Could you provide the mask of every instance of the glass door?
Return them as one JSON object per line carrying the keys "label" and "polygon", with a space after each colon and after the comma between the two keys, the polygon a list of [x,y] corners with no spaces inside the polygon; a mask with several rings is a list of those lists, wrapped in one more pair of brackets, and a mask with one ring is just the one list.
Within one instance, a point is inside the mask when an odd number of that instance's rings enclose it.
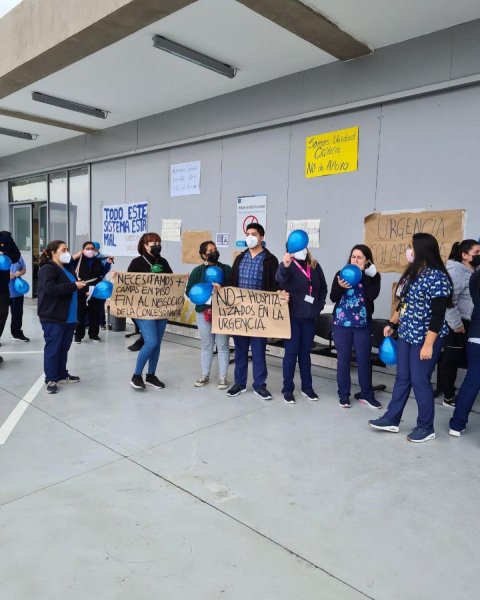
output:
{"label": "glass door", "polygon": [[30,289],[26,296],[32,298],[34,290],[33,279],[33,228],[32,205],[27,205],[13,206],[13,237],[19,249],[26,264],[26,274],[22,277],[30,284]]}

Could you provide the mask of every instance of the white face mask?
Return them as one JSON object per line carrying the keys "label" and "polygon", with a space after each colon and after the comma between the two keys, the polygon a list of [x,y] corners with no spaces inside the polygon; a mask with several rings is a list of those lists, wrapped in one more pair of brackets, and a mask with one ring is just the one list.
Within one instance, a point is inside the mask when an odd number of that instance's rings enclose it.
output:
{"label": "white face mask", "polygon": [[248,248],[252,249],[256,247],[258,245],[259,241],[257,237],[253,235],[247,235],[245,240]]}
{"label": "white face mask", "polygon": [[66,264],[70,263],[70,262],[72,258],[71,254],[67,251],[60,255],[59,259],[61,263]]}
{"label": "white face mask", "polygon": [[370,266],[365,269],[364,272],[368,277],[373,277],[377,274],[377,270],[376,266],[372,263],[370,263]]}
{"label": "white face mask", "polygon": [[305,260],[307,256],[308,252],[307,248],[302,250],[297,252],[296,251],[293,255],[294,258],[298,260]]}

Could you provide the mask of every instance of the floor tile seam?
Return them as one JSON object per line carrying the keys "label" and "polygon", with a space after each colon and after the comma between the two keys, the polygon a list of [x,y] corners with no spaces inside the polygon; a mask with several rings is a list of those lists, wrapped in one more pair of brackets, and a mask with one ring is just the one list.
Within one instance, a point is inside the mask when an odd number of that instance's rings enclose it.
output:
{"label": "floor tile seam", "polygon": [[118,457],[96,466],[78,473],[64,479],[39,488],[23,495],[11,499],[0,504],[0,510],[10,504],[35,495],[44,491],[61,485],[82,476],[96,471],[122,461],[126,461],[126,457],[119,455]]}
{"label": "floor tile seam", "polygon": [[231,520],[296,558],[318,570],[334,580],[338,583],[345,586],[361,595],[368,600],[376,600],[371,596],[317,564],[252,526],[215,505],[164,476],[134,460],[130,457],[125,457],[128,461],[156,477],[175,489],[196,500],[230,520]]}

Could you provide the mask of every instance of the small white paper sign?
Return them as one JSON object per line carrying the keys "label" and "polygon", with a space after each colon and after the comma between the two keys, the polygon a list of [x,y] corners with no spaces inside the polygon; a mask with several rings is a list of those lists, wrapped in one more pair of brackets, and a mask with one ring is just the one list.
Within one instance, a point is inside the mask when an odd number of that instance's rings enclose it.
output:
{"label": "small white paper sign", "polygon": [[162,241],[181,241],[181,219],[162,219],[161,235]]}
{"label": "small white paper sign", "polygon": [[200,183],[201,161],[193,161],[184,163],[172,164],[170,167],[170,193],[171,197],[181,196],[196,195],[200,194]]}
{"label": "small white paper sign", "polygon": [[305,220],[287,220],[287,227],[286,238],[288,239],[289,234],[293,231],[299,229],[304,230],[308,234],[309,238],[309,248],[320,248],[320,219],[307,219]]}
{"label": "small white paper sign", "polygon": [[227,233],[216,233],[216,246],[219,247],[228,247],[229,245],[229,234]]}

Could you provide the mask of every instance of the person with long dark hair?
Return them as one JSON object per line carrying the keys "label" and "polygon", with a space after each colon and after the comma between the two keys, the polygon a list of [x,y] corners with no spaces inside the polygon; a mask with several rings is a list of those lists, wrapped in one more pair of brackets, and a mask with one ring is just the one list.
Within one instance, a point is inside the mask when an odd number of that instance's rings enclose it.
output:
{"label": "person with long dark hair", "polygon": [[88,284],[78,280],[74,273],[70,271],[71,255],[65,242],[60,240],[56,240],[49,243],[41,255],[38,279],[38,295],[37,312],[44,334],[45,343],[44,354],[44,362],[45,382],[47,386],[47,393],[58,393],[58,383],[76,383],[81,379],[77,376],[69,374],[67,367],[68,352],[71,346],[77,322],[77,291],[84,289]]}
{"label": "person with long dark hair", "polygon": [[355,351],[355,358],[358,368],[358,377],[361,395],[360,402],[374,409],[381,409],[382,405],[375,399],[372,383],[372,369],[370,360],[372,345],[372,335],[371,322],[374,309],[374,302],[380,292],[381,279],[374,264],[371,249],[363,244],[357,244],[352,248],[347,263],[358,266],[362,272],[362,277],[359,283],[353,287],[340,277],[340,270],[336,274],[332,283],[330,297],[335,304],[333,312],[333,337],[337,354],[337,379],[340,408],[350,408],[350,397],[351,387],[350,366],[353,347]]}
{"label": "person with long dark hair", "polygon": [[453,283],[452,306],[446,310],[446,320],[449,327],[449,332],[446,338],[444,349],[437,367],[437,394],[443,390],[444,396],[443,405],[455,407],[455,382],[459,368],[465,368],[466,362],[466,350],[470,321],[473,308],[473,304],[469,288],[469,282],[473,272],[480,264],[480,245],[476,240],[468,239],[459,242],[454,242],[446,267]]}
{"label": "person with long dark hair", "polygon": [[[201,361],[202,373],[194,383],[194,387],[202,387],[210,382],[210,372],[213,359],[214,346],[216,345],[218,358],[218,389],[223,390],[228,388],[227,375],[230,357],[229,342],[229,336],[224,334],[212,334],[212,311],[211,304],[197,304],[195,308],[197,325],[201,341]],[[220,254],[214,242],[208,240],[201,243],[199,249],[199,254],[203,262],[192,271],[187,282],[186,291],[187,297],[193,285],[204,282],[206,269],[210,266],[216,266],[222,270],[225,282],[229,280],[231,272],[231,267],[219,261]]]}
{"label": "person with long dark hair", "polygon": [[426,233],[417,233],[413,235],[412,247],[407,248],[406,257],[409,264],[402,276],[397,288],[397,294],[400,298],[399,304],[384,332],[384,336],[391,336],[398,325],[397,364],[397,372],[391,400],[386,412],[381,418],[369,421],[371,428],[395,433],[399,431],[399,424],[412,387],[418,407],[417,426],[406,437],[411,442],[425,442],[435,438],[434,425],[434,394],[431,382],[431,377],[448,331],[445,315],[447,307],[451,302],[453,284],[440,255],[438,243],[435,237]]}
{"label": "person with long dark hair", "polygon": [[[144,343],[138,355],[134,373],[129,384],[136,389],[145,389],[147,385],[162,390],[166,385],[156,377],[156,369],[158,364],[161,344],[167,323],[167,319],[143,319],[137,318],[136,322],[144,339]],[[167,260],[161,256],[161,239],[158,233],[148,232],[140,237],[137,248],[139,256],[133,259],[128,268],[128,272],[155,273],[173,273]],[[142,372],[148,361],[148,366],[145,381],[143,380]]]}
{"label": "person with long dark hair", "polygon": [[466,427],[469,415],[476,398],[480,391],[480,271],[476,271],[471,277],[469,283],[469,288],[474,307],[471,316],[467,347],[467,373],[457,396],[454,414],[449,423],[450,427],[449,434],[458,438]]}
{"label": "person with long dark hair", "polygon": [[292,254],[286,252],[277,270],[276,279],[282,289],[289,293],[289,310],[291,329],[291,339],[284,339],[283,382],[282,392],[286,403],[291,405],[297,403],[293,393],[295,388],[294,379],[296,364],[298,359],[301,382],[301,393],[311,401],[315,401],[319,399],[313,388],[310,354],[315,334],[315,320],[324,308],[327,291],[327,286],[322,268],[311,255],[307,248]]}

